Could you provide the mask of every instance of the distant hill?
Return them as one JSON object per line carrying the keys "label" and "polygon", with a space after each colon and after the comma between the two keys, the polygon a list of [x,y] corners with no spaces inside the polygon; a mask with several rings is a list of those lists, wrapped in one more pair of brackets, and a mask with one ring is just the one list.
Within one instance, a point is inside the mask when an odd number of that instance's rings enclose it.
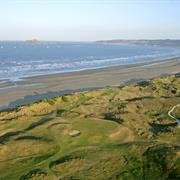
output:
{"label": "distant hill", "polygon": [[162,46],[178,47],[180,47],[180,40],[172,40],[168,39],[164,40],[122,40],[118,39],[120,40],[116,39],[118,40],[107,40],[97,41],[97,43],[112,43],[125,44],[129,44],[144,45]]}

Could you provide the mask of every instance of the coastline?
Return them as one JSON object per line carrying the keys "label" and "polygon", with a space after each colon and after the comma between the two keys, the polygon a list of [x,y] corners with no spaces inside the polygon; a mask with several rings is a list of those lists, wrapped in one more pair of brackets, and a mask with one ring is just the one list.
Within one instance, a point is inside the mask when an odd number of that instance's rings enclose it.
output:
{"label": "coastline", "polygon": [[26,104],[32,102],[45,98],[49,98],[64,94],[69,93],[85,90],[90,90],[114,86],[119,86],[128,83],[140,81],[149,79],[166,74],[174,74],[180,72],[180,58],[172,58],[172,59],[156,61],[144,63],[127,65],[122,65],[97,69],[85,70],[74,72],[53,74],[37,76],[25,78],[21,81],[15,82],[16,86],[8,87],[8,88],[1,86],[0,93],[0,109],[10,107],[14,107],[18,105]]}

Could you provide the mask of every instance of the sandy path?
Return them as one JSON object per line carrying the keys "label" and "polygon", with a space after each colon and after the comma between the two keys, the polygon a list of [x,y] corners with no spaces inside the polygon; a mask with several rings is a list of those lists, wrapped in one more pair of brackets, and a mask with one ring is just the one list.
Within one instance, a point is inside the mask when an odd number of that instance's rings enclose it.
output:
{"label": "sandy path", "polygon": [[180,127],[180,120],[173,116],[172,113],[173,112],[175,108],[180,107],[180,104],[178,104],[172,107],[172,108],[168,113],[168,115],[172,118],[177,122],[179,127]]}

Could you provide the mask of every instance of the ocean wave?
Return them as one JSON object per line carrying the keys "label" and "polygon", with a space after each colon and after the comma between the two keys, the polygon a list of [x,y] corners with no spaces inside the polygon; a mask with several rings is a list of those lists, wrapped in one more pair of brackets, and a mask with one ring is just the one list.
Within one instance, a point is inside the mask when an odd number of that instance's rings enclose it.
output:
{"label": "ocean wave", "polygon": [[[86,44],[78,44],[79,43],[72,44],[66,43],[59,45],[55,46],[47,45],[52,47],[48,49],[42,49],[40,48],[45,48],[44,45],[35,47],[29,46],[23,46],[21,43],[21,48],[18,48],[19,46],[17,42],[16,46],[19,51],[15,52],[9,52],[9,54],[0,54],[0,79],[4,79],[4,77],[11,79],[15,79],[25,77],[37,75],[66,72],[77,71],[87,69],[94,69],[104,67],[119,65],[140,63],[150,61],[155,61],[163,59],[170,57],[180,56],[180,50],[154,47],[147,49],[147,47],[140,48],[133,46],[133,48],[129,46],[118,46],[95,44]],[[60,46],[64,49],[57,49],[57,46]],[[22,52],[24,47],[24,52],[26,53]],[[56,56],[53,54],[58,54]],[[39,47],[40,49],[40,54],[39,51]],[[5,44],[4,47],[6,49]]]}
{"label": "ocean wave", "polygon": [[44,73],[54,71],[58,72],[71,71],[83,69],[93,68],[97,68],[107,66],[116,65],[129,64],[135,62],[133,61],[139,59],[139,61],[136,61],[136,63],[141,62],[143,62],[142,59],[144,60],[147,58],[151,58],[156,57],[157,59],[157,55],[145,55],[147,56],[143,56],[125,57],[116,58],[104,59],[99,59],[89,60],[85,59],[80,61],[77,61],[69,63],[48,63],[34,64],[31,62],[33,64],[27,64],[19,63],[15,65],[17,66],[10,66],[5,69],[0,70],[0,76],[2,76],[5,74],[10,75],[14,75],[14,74],[22,76],[26,75],[28,72],[30,76],[33,74],[40,74],[36,72],[40,72],[44,71]]}

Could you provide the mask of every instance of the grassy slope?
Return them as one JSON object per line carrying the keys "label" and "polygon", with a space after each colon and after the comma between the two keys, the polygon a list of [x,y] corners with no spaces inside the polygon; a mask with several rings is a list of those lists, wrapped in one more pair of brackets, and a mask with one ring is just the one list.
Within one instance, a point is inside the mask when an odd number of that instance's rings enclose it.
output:
{"label": "grassy slope", "polygon": [[[86,179],[143,179],[176,179],[180,178],[180,146],[178,141],[180,138],[180,129],[174,121],[167,114],[172,107],[180,102],[180,78],[177,76],[169,76],[161,78],[157,78],[150,81],[123,87],[87,92],[78,93],[41,101],[36,103],[21,107],[15,110],[0,113],[0,179],[10,180],[19,179]],[[73,130],[77,130],[81,132],[80,136],[70,138],[69,133]],[[179,106],[173,113],[179,117],[180,111]]]}

